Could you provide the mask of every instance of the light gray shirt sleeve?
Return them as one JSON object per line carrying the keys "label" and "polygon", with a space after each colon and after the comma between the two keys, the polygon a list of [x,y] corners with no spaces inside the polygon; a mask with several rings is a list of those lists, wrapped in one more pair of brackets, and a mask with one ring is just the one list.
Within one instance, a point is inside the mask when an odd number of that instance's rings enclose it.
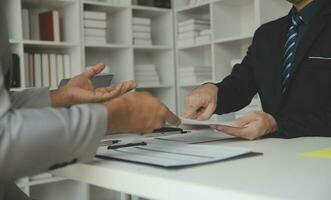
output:
{"label": "light gray shirt sleeve", "polygon": [[[2,66],[0,66],[0,170],[0,180],[13,180],[20,177],[28,176],[46,171],[72,163],[76,161],[81,162],[86,162],[93,158],[100,141],[106,132],[107,124],[107,111],[103,104],[80,105],[69,108],[55,109],[49,107],[39,108],[34,108],[38,105],[48,106],[50,101],[47,97],[47,93],[44,89],[35,91],[32,95],[28,92],[20,93],[19,96],[11,97],[4,86],[4,80],[2,72]],[[35,96],[38,92],[46,97],[40,99]],[[14,107],[11,98],[15,103]]]}
{"label": "light gray shirt sleeve", "polygon": [[23,91],[17,92],[10,92],[11,102],[12,108],[16,108],[16,109],[25,107],[26,108],[34,108],[51,107],[51,101],[50,92],[49,88],[38,88],[34,89],[27,89]]}

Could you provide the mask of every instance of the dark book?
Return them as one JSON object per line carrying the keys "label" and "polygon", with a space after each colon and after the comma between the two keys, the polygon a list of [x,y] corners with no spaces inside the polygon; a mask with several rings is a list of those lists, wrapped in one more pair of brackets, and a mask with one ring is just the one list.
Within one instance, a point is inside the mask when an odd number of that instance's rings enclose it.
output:
{"label": "dark book", "polygon": [[12,69],[10,83],[10,88],[20,88],[21,86],[21,78],[20,73],[21,75],[20,68],[20,59],[18,55],[16,54],[12,54]]}

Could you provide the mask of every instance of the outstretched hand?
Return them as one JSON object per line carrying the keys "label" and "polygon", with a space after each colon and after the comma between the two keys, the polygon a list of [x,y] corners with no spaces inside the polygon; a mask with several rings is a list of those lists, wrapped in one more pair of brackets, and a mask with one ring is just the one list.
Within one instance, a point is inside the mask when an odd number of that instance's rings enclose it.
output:
{"label": "outstretched hand", "polygon": [[89,69],[85,72],[71,79],[66,86],[60,88],[51,92],[52,106],[55,107],[66,107],[71,106],[76,104],[91,103],[105,102],[120,96],[136,88],[137,86],[136,82],[132,81],[122,82],[124,83],[115,84],[111,86],[103,88],[95,88],[91,80],[95,76],[102,72],[105,67],[105,64],[99,64]]}

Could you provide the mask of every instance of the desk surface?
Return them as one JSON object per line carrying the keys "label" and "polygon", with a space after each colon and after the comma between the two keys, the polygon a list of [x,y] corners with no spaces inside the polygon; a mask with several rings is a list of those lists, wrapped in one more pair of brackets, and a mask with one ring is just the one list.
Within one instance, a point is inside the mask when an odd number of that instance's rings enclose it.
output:
{"label": "desk surface", "polygon": [[177,200],[188,199],[192,200],[197,199],[270,199],[298,199],[302,200],[307,199],[331,199],[331,159],[314,158],[300,157],[299,153],[331,147],[331,138],[302,138],[286,140],[284,139],[266,139],[255,141],[244,141],[230,138],[219,141],[207,143],[213,145],[220,145],[250,148],[258,152],[264,152],[263,156],[252,157],[187,168],[177,170],[173,170],[115,161],[109,161],[96,159],[94,162],[87,164],[78,164],[62,169],[53,172],[54,174],[106,188],[153,199],[166,199]]}

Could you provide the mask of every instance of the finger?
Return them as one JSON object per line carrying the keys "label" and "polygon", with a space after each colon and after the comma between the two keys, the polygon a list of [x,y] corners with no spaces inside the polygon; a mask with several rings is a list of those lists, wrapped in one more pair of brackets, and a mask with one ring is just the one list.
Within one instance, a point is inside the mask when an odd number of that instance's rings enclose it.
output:
{"label": "finger", "polygon": [[94,102],[101,102],[110,100],[115,98],[119,96],[120,96],[121,92],[120,88],[109,90],[111,89],[100,88],[96,90],[92,98]]}
{"label": "finger", "polygon": [[167,108],[167,112],[165,116],[165,121],[169,123],[171,125],[178,126],[182,123],[181,122],[180,118],[173,113],[168,109]]}
{"label": "finger", "polygon": [[215,129],[219,131],[227,134],[230,135],[238,137],[242,137],[242,134],[243,136],[245,132],[245,128],[236,128],[228,126],[218,125],[214,125],[216,126],[211,126]]}
{"label": "finger", "polygon": [[110,86],[105,88],[108,92],[112,92],[114,90],[122,90],[123,84],[124,83],[120,83],[118,84],[114,84]]}
{"label": "finger", "polygon": [[123,87],[121,93],[124,94],[132,90],[137,88],[137,83],[134,81],[128,81],[123,83]]}
{"label": "finger", "polygon": [[193,119],[197,119],[202,112],[204,112],[204,108],[200,107],[201,108],[194,107],[196,106],[190,106],[192,107],[187,107],[186,110],[187,111],[183,113],[182,116],[186,118]]}
{"label": "finger", "polygon": [[105,67],[105,65],[103,64],[98,64],[92,67],[87,70],[86,71],[84,74],[85,75],[90,79],[97,75],[98,74],[102,72]]}
{"label": "finger", "polygon": [[209,104],[205,110],[199,115],[197,119],[200,120],[206,120],[210,119],[213,114],[215,110],[215,106],[213,104]]}

